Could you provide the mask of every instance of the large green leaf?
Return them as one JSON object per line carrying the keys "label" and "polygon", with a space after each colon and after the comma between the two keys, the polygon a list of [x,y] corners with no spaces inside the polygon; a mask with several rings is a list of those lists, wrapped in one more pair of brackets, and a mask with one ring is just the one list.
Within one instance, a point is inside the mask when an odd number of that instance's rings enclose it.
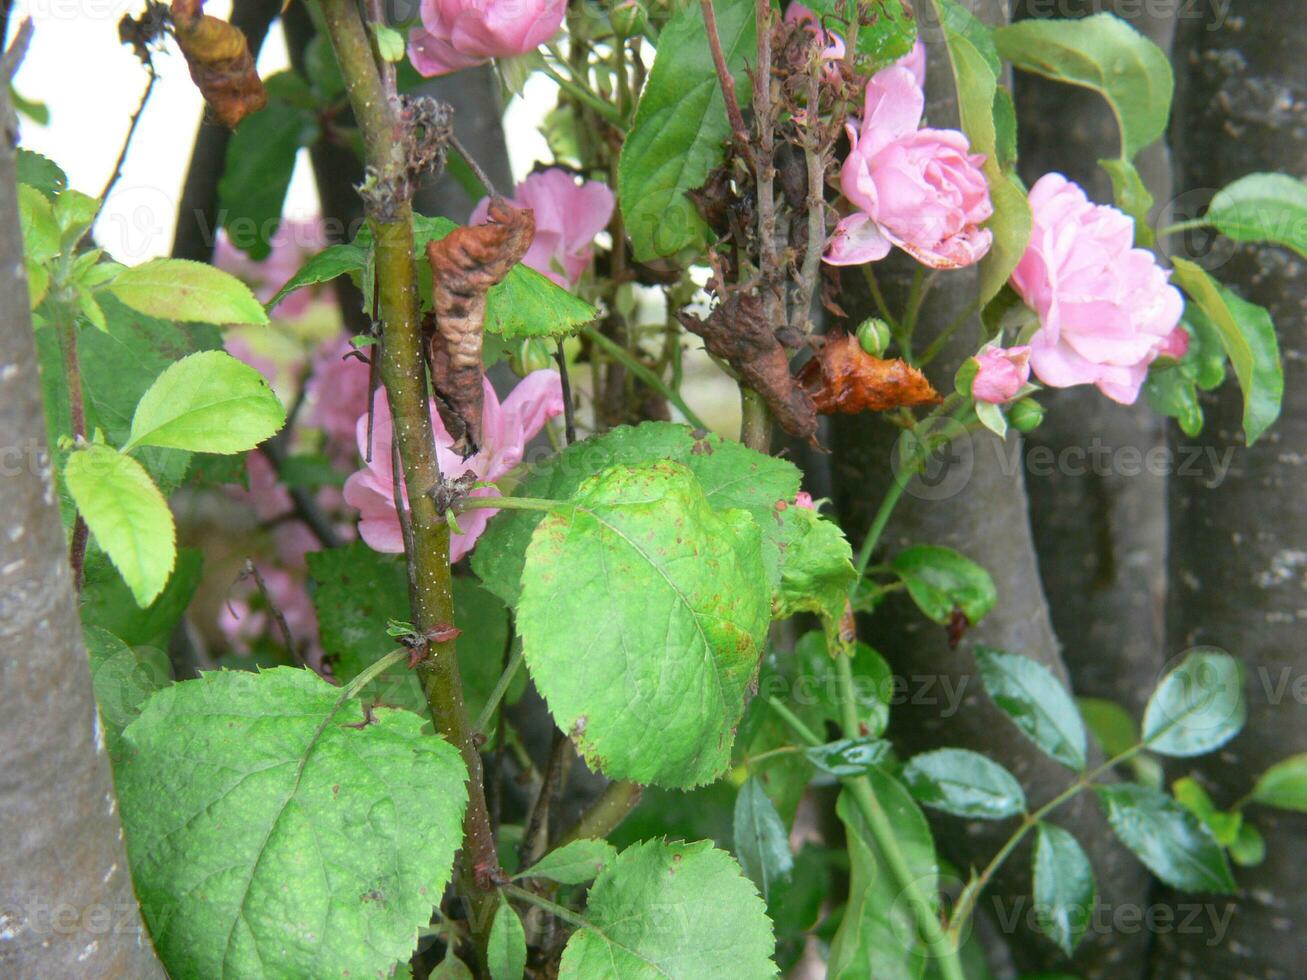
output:
{"label": "large green leaf", "polygon": [[[706,227],[686,192],[702,186],[711,170],[723,163],[725,143],[732,132],[710,50],[700,4],[682,5],[659,34],[656,57],[640,99],[634,122],[623,144],[618,168],[618,195],[626,228],[636,260],[649,261],[705,244]],[[755,60],[755,5],[749,0],[719,0],[714,5],[723,54],[736,83],[737,96],[742,107],[748,105],[751,89],[745,65]]]}
{"label": "large green leaf", "polygon": [[299,289],[328,282],[342,275],[361,273],[366,267],[369,256],[367,242],[360,244],[356,242],[329,246],[311,257],[278,291],[267,304],[266,308],[271,311],[287,296]]}
{"label": "large green leaf", "polygon": [[1228,236],[1242,242],[1270,242],[1286,246],[1307,259],[1307,183],[1288,175],[1275,173],[1256,173],[1241,179],[1223,189],[1213,199],[1204,219]]}
{"label": "large green leaf", "polygon": [[909,760],[902,771],[902,779],[917,800],[927,806],[958,816],[975,819],[1002,819],[1025,811],[1026,801],[1021,785],[1007,769],[987,757],[968,750],[946,748],[916,755]]}
{"label": "large green leaf", "polygon": [[466,772],[457,751],[441,739],[422,733],[420,720],[407,712],[376,708],[368,719],[357,699],[340,704],[341,692],[308,670],[281,668],[266,672],[223,671],[171,686],[153,695],[124,734],[126,755],[115,774],[135,886],[156,947],[173,977],[204,977],[385,975],[396,960],[409,957],[443,892],[461,836]]}
{"label": "large green leaf", "polygon": [[1074,836],[1056,825],[1040,822],[1037,826],[1032,870],[1033,894],[1040,929],[1058,945],[1068,957],[1072,955],[1090,923],[1096,900],[1096,885],[1091,864]]}
{"label": "large green leaf", "polygon": [[978,645],[975,654],[984,686],[996,705],[1008,715],[1022,732],[1051,757],[1076,770],[1083,770],[1086,763],[1086,735],[1082,720],[1070,694],[1047,667],[1029,658]]}
{"label": "large green leaf", "polygon": [[121,757],[121,738],[123,730],[139,715],[142,704],[153,692],[167,686],[172,680],[171,665],[167,655],[157,648],[149,647],[132,648],[106,630],[96,627],[84,628],[84,639],[90,663],[94,691],[99,713],[99,722],[104,732],[111,759],[116,765]]}
{"label": "large green leaf", "polygon": [[1307,752],[1283,759],[1271,767],[1258,778],[1251,796],[1252,801],[1265,805],[1288,810],[1307,813]]}
{"label": "large green leaf", "polygon": [[1246,442],[1251,446],[1279,417],[1284,387],[1283,370],[1274,325],[1268,312],[1263,308],[1242,299],[1216,281],[1199,264],[1173,256],[1174,279],[1193,301],[1187,315],[1192,319],[1204,316],[1219,337],[1233,366],[1244,396],[1243,422]]}
{"label": "large green leaf", "polygon": [[589,925],[576,930],[567,944],[559,967],[559,980],[597,980],[604,977],[625,980],[697,980],[707,977],[729,977],[734,980],[775,977],[772,927],[760,897],[730,855],[713,847],[710,842],[670,843],[653,839],[627,848],[606,867],[588,893],[586,917]]}
{"label": "large green leaf", "polygon": [[791,874],[794,863],[788,840],[788,834],[780,816],[757,777],[751,777],[741,786],[734,806],[734,851],[743,870],[758,888],[764,899],[768,898],[773,885]]}
{"label": "large green leaf", "polygon": [[277,432],[285,422],[285,409],[265,378],[256,370],[222,351],[205,351],[186,356],[166,369],[143,395],[135,410],[128,442],[123,448],[126,452],[142,445],[223,454],[248,451]]}
{"label": "large green leaf", "polygon": [[729,763],[734,729],[743,712],[746,688],[756,672],[769,619],[769,593],[764,576],[758,527],[746,510],[714,510],[691,471],[677,462],[660,462],[641,467],[613,466],[582,484],[568,506],[545,517],[536,528],[528,552],[516,617],[526,662],[559,727],[571,736],[589,763],[611,777],[688,789],[718,777]]}
{"label": "large green leaf", "polygon": [[1209,830],[1193,813],[1165,794],[1137,784],[1123,783],[1096,787],[1097,794],[1118,837],[1157,877],[1170,886],[1184,891],[1230,893],[1235,887],[1224,853]]}
{"label": "large green leaf", "polygon": [[791,505],[780,512],[776,519],[780,524],[780,577],[773,596],[773,619],[784,619],[802,612],[816,613],[820,618],[833,651],[839,645],[839,624],[844,612],[849,592],[856,578],[850,545],[839,526],[810,510]]}
{"label": "large green leaf", "polygon": [[928,618],[941,625],[948,625],[959,610],[970,624],[978,623],[997,603],[997,594],[992,578],[984,568],[952,548],[929,545],[915,545],[900,551],[891,562],[891,567],[904,583],[911,598]]}
{"label": "large green leaf", "polygon": [[[853,796],[847,788],[838,797],[836,811],[846,828],[850,863],[849,899],[829,951],[828,976],[833,980],[914,980],[923,974],[926,958],[912,909]],[[937,893],[938,868],[933,839],[924,815],[901,784],[877,768],[868,775],[874,795],[888,815],[908,870],[923,893],[933,900]]]}
{"label": "large green leaf", "polygon": [[105,288],[123,303],[144,314],[174,321],[213,323],[264,325],[268,319],[263,307],[246,285],[232,275],[204,263],[181,259],[159,258],[121,271]]}
{"label": "large green leaf", "polygon": [[1162,49],[1119,17],[1104,13],[1080,19],[1029,19],[995,30],[994,37],[1000,54],[1018,68],[1052,79],[1098,91],[1108,102],[1119,123],[1124,158],[1130,159],[1165,133],[1169,118],[1175,83],[1169,58]]}
{"label": "large green leaf", "polygon": [[1182,757],[1196,756],[1212,751],[1229,741],[1242,729],[1246,719],[1246,707],[1243,695],[1243,673],[1239,664],[1232,656],[1215,651],[1198,651],[1188,655],[1181,664],[1163,678],[1147,704],[1142,727],[1142,737],[1149,749],[1164,755]]}
{"label": "large green leaf", "polygon": [[[517,495],[562,500],[570,498],[583,481],[612,464],[638,465],[663,459],[682,463],[694,473],[714,509],[741,508],[748,510],[762,530],[764,554],[771,582],[778,576],[782,529],[774,513],[778,502],[792,500],[799,487],[800,472],[789,462],[756,452],[738,443],[709,434],[696,434],[687,426],[665,422],[646,422],[637,427],[622,426],[578,443],[538,465],[516,490]],[[525,510],[497,514],[473,554],[472,565],[487,587],[511,605],[517,602],[525,550],[542,515]]]}
{"label": "large green leaf", "polygon": [[105,446],[91,445],[73,452],[65,465],[64,478],[73,500],[95,539],[122,575],[139,606],[149,606],[162,591],[171,573],[176,555],[174,522],[166,500],[140,463]]}

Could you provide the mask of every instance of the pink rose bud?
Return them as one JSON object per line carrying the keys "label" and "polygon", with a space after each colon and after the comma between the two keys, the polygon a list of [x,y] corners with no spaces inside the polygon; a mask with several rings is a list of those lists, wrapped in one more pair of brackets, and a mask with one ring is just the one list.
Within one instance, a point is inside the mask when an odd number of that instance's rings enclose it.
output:
{"label": "pink rose bud", "polygon": [[1174,334],[1184,310],[1183,298],[1150,252],[1134,247],[1134,221],[1115,208],[1091,203],[1081,188],[1058,173],[1042,177],[1029,192],[1034,219],[1031,241],[1011,280],[1015,289],[1040,318],[1041,327],[1031,339],[1031,366],[1041,382],[1054,388],[1094,383],[1106,396],[1126,405],[1135,403],[1151,363],[1163,353],[1180,349],[1181,342]]}
{"label": "pink rose bud", "polygon": [[1028,346],[1006,348],[990,345],[983,349],[975,358],[978,364],[977,371],[972,381],[971,391],[977,401],[1001,404],[1009,402],[1029,380],[1031,351]]}
{"label": "pink rose bud", "polygon": [[[570,173],[558,167],[531,174],[517,186],[509,203],[516,207],[533,209],[535,220],[535,237],[523,260],[524,264],[546,276],[565,288],[574,288],[592,259],[594,237],[606,227],[614,211],[615,199],[610,189],[599,181],[585,181],[579,184]],[[485,221],[490,198],[484,198],[478,203],[469,220],[469,226]]]}
{"label": "pink rose bud", "polygon": [[422,0],[419,9],[421,24],[410,31],[408,48],[409,58],[420,74],[429,77],[447,74],[483,63],[493,58],[509,58],[531,52],[551,38],[559,29],[566,11],[566,0]]}
{"label": "pink rose bud", "polygon": [[824,259],[832,265],[854,265],[881,260],[896,245],[930,268],[949,269],[972,265],[985,256],[992,245],[992,233],[980,226],[994,214],[987,183],[981,169],[986,157],[970,153],[968,138],[958,130],[919,129],[924,109],[924,94],[912,68],[896,65],[880,72],[867,84],[863,116],[859,126],[847,126],[852,148],[841,169],[841,190],[857,212],[839,222]]}
{"label": "pink rose bud", "polygon": [[816,510],[811,494],[800,490],[796,495],[794,503],[797,508],[811,510]]}
{"label": "pink rose bud", "polygon": [[1191,339],[1187,330],[1182,326],[1177,326],[1166,338],[1158,350],[1159,357],[1167,357],[1178,361],[1184,358],[1189,349]]}

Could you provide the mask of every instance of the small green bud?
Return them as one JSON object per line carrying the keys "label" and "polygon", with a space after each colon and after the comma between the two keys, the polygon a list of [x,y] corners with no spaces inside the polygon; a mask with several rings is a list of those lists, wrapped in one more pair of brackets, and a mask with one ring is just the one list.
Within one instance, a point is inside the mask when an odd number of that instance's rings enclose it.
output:
{"label": "small green bud", "polygon": [[535,371],[550,367],[553,363],[553,357],[545,343],[537,338],[530,338],[522,341],[512,355],[510,359],[510,368],[520,377],[524,377]]}
{"label": "small green bud", "polygon": [[622,0],[611,8],[609,18],[615,32],[619,38],[628,38],[642,34],[647,26],[648,16],[645,6],[638,0]]}
{"label": "small green bud", "polygon": [[884,320],[877,318],[868,318],[861,323],[857,330],[856,335],[861,346],[866,353],[874,357],[881,357],[887,348],[891,339],[890,328]]}
{"label": "small green bud", "polygon": [[1029,433],[1039,426],[1044,418],[1045,412],[1044,408],[1032,398],[1025,398],[1010,407],[1008,411],[1008,420],[1017,430],[1023,433]]}

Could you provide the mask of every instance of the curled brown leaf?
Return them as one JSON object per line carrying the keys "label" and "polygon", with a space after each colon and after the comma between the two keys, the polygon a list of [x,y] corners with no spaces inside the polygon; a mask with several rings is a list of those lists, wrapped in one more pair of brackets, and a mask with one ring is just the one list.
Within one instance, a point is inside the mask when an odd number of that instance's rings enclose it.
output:
{"label": "curled brown leaf", "polygon": [[799,376],[800,382],[810,394],[818,412],[822,414],[854,414],[865,411],[883,411],[899,407],[929,406],[939,403],[942,398],[921,372],[900,359],[882,359],[868,355],[854,337],[843,333],[828,335],[822,348],[804,367]]}
{"label": "curled brown leaf", "polygon": [[217,119],[225,126],[235,127],[244,117],[266,106],[267,93],[258,75],[244,32],[220,19],[202,14],[202,0],[173,0],[172,16],[176,38],[188,65],[193,80]]}

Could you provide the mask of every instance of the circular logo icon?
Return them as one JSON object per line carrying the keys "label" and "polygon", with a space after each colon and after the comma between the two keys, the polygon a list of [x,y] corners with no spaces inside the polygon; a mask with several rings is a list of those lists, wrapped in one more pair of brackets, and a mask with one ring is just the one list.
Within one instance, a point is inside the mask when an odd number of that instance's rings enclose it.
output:
{"label": "circular logo icon", "polygon": [[970,480],[975,465],[975,447],[971,436],[963,425],[951,418],[941,418],[919,424],[914,430],[905,430],[896,443],[891,456],[891,466],[896,479],[903,484],[906,493],[918,499],[933,501],[949,499],[961,492]]}

